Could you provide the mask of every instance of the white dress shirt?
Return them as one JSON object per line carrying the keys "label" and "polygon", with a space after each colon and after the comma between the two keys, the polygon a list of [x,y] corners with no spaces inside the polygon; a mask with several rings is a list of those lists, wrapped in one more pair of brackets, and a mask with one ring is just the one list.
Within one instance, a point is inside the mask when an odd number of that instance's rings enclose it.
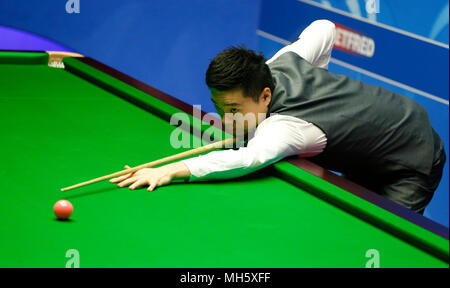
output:
{"label": "white dress shirt", "polygon": [[[321,153],[325,147],[327,142],[326,136],[321,129],[313,124],[292,116],[282,115],[272,115],[261,122],[257,127],[253,137],[248,142],[247,147],[242,147],[237,150],[228,150],[216,151],[200,156],[184,160],[183,161],[190,171],[191,175],[189,181],[223,179],[233,178],[245,175],[267,166],[291,155],[299,155],[303,157],[309,157]],[[335,39],[335,25],[327,20],[317,20],[310,24],[300,35],[297,41],[280,49],[266,64],[269,64],[281,55],[289,51],[297,54],[313,65],[327,69]]]}

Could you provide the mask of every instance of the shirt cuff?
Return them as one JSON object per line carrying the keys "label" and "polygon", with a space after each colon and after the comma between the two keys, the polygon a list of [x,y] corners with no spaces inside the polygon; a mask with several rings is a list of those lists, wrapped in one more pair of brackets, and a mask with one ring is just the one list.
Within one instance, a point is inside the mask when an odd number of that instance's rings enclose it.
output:
{"label": "shirt cuff", "polygon": [[188,182],[192,182],[197,181],[201,179],[201,171],[200,173],[201,165],[201,161],[199,158],[202,156],[199,156],[195,157],[183,160],[182,161],[188,168],[190,172],[190,176],[188,180]]}

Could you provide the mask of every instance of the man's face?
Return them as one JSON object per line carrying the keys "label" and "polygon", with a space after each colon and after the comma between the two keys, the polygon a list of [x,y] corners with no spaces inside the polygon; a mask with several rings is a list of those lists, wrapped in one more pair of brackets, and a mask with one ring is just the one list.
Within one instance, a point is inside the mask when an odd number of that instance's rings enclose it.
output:
{"label": "man's face", "polygon": [[227,132],[232,134],[235,136],[242,136],[255,129],[257,125],[264,120],[268,111],[268,106],[271,99],[271,93],[270,88],[265,88],[259,96],[257,101],[251,97],[244,97],[242,89],[226,91],[219,91],[213,88],[211,90],[211,98],[215,106],[217,112],[220,116]]}

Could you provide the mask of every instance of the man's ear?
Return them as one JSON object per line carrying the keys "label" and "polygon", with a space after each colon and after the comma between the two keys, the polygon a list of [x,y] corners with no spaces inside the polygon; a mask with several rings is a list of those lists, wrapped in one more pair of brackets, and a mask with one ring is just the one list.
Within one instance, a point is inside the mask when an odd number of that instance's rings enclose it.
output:
{"label": "man's ear", "polygon": [[269,87],[265,87],[261,93],[260,97],[260,101],[264,101],[262,102],[267,106],[268,106],[271,100],[272,95],[271,90]]}

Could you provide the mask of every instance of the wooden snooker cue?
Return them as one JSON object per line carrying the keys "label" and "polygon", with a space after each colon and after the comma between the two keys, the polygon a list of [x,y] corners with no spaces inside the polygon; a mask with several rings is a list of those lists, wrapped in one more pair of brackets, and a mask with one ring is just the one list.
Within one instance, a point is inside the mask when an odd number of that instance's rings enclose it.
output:
{"label": "wooden snooker cue", "polygon": [[132,173],[143,168],[148,168],[178,160],[185,158],[194,156],[217,149],[226,147],[237,140],[234,138],[231,138],[215,142],[204,146],[193,149],[167,157],[154,161],[131,168],[120,171],[107,175],[64,188],[61,189],[61,191],[65,191],[84,186],[101,181],[131,173]]}

